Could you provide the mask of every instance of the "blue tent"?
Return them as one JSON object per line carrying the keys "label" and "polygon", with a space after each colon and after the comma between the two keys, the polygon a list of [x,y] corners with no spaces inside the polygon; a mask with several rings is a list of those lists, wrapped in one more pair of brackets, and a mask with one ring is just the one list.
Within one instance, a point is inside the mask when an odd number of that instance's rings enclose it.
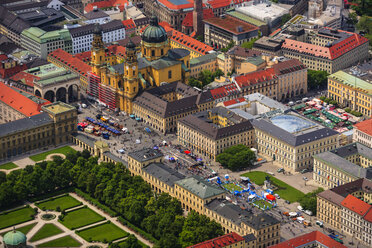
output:
{"label": "blue tent", "polygon": [[153,150],[154,149],[155,150],[159,149],[158,146],[154,146]]}
{"label": "blue tent", "polygon": [[217,177],[217,181],[215,181],[219,184],[221,184],[222,183],[219,177]]}
{"label": "blue tent", "polygon": [[239,195],[240,193],[240,191],[235,190],[234,193],[234,195]]}

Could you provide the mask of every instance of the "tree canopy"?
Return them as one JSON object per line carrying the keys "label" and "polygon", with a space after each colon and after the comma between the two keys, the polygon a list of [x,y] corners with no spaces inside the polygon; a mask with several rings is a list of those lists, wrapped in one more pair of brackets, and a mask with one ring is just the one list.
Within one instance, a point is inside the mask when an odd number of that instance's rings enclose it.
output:
{"label": "tree canopy", "polygon": [[219,78],[219,77],[224,75],[224,74],[221,69],[218,69],[214,72],[212,72],[208,70],[204,70],[200,72],[198,78],[196,79],[192,77],[189,78],[188,83],[190,86],[200,88],[198,89],[202,89],[207,85],[211,83],[216,79],[214,78]]}
{"label": "tree canopy", "polygon": [[221,165],[233,171],[235,171],[247,168],[253,166],[254,162],[256,161],[256,157],[254,152],[249,148],[246,146],[242,144],[237,144],[239,145],[232,146],[228,148],[223,152],[218,155],[217,154],[216,161],[220,163],[221,163]]}
{"label": "tree canopy", "polygon": [[328,76],[329,74],[325,71],[308,70],[308,88],[311,89],[318,89],[327,88]]}
{"label": "tree canopy", "polygon": [[319,188],[311,192],[304,195],[299,201],[300,205],[306,210],[310,210],[313,214],[314,215],[316,215],[317,207],[317,197],[316,199],[317,194],[324,191],[324,189],[320,187]]}
{"label": "tree canopy", "polygon": [[[183,216],[183,210],[179,201],[167,194],[155,194],[147,183],[139,176],[131,176],[124,164],[104,163],[98,163],[98,157],[91,157],[88,151],[67,154],[66,159],[56,157],[51,161],[38,163],[34,166],[27,166],[23,169],[11,171],[4,179],[4,175],[0,176],[0,208],[7,208],[21,203],[27,199],[72,186],[81,190],[116,212],[122,217],[153,236],[158,242],[157,247],[168,248],[175,248],[198,243],[218,236],[223,233],[221,225],[193,212],[186,217]],[[131,237],[125,247],[138,247]]]}

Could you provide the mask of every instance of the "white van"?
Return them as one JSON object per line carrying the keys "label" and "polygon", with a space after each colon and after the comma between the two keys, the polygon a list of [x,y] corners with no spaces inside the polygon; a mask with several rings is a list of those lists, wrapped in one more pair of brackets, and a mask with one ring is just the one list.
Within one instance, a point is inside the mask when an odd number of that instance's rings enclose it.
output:
{"label": "white van", "polygon": [[304,211],[303,207],[299,205],[297,208],[299,211]]}

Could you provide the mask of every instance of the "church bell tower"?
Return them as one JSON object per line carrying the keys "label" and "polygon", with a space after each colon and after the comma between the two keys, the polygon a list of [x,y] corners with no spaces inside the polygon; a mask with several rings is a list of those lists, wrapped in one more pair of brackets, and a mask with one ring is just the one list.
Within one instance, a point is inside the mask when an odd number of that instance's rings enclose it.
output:
{"label": "church bell tower", "polygon": [[203,15],[203,9],[202,4],[203,4],[202,0],[194,0],[193,20],[193,30],[195,33],[195,38],[198,36],[203,36],[204,34]]}
{"label": "church bell tower", "polygon": [[124,66],[124,111],[131,114],[133,110],[132,107],[132,102],[135,96],[138,94],[140,85],[139,86],[138,68],[138,64],[136,47],[134,43],[130,40],[126,46],[126,60]]}
{"label": "church bell tower", "polygon": [[102,38],[102,29],[100,25],[96,24],[93,32],[93,36],[92,49],[91,58],[92,72],[98,76],[100,77],[101,72],[101,68],[105,63],[105,49],[104,44]]}

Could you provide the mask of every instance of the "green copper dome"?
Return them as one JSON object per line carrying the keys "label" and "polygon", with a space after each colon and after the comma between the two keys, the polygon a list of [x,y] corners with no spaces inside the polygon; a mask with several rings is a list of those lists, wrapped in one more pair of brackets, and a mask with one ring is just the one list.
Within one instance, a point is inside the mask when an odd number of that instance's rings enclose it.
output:
{"label": "green copper dome", "polygon": [[150,24],[151,25],[147,26],[142,35],[142,40],[149,43],[159,43],[163,42],[167,40],[167,34],[165,30],[162,26],[159,26],[158,20],[156,16],[152,16],[150,20]]}
{"label": "green copper dome", "polygon": [[10,245],[15,246],[21,244],[26,243],[27,238],[26,237],[23,233],[19,231],[14,230],[9,232],[4,235],[3,240],[6,245]]}

